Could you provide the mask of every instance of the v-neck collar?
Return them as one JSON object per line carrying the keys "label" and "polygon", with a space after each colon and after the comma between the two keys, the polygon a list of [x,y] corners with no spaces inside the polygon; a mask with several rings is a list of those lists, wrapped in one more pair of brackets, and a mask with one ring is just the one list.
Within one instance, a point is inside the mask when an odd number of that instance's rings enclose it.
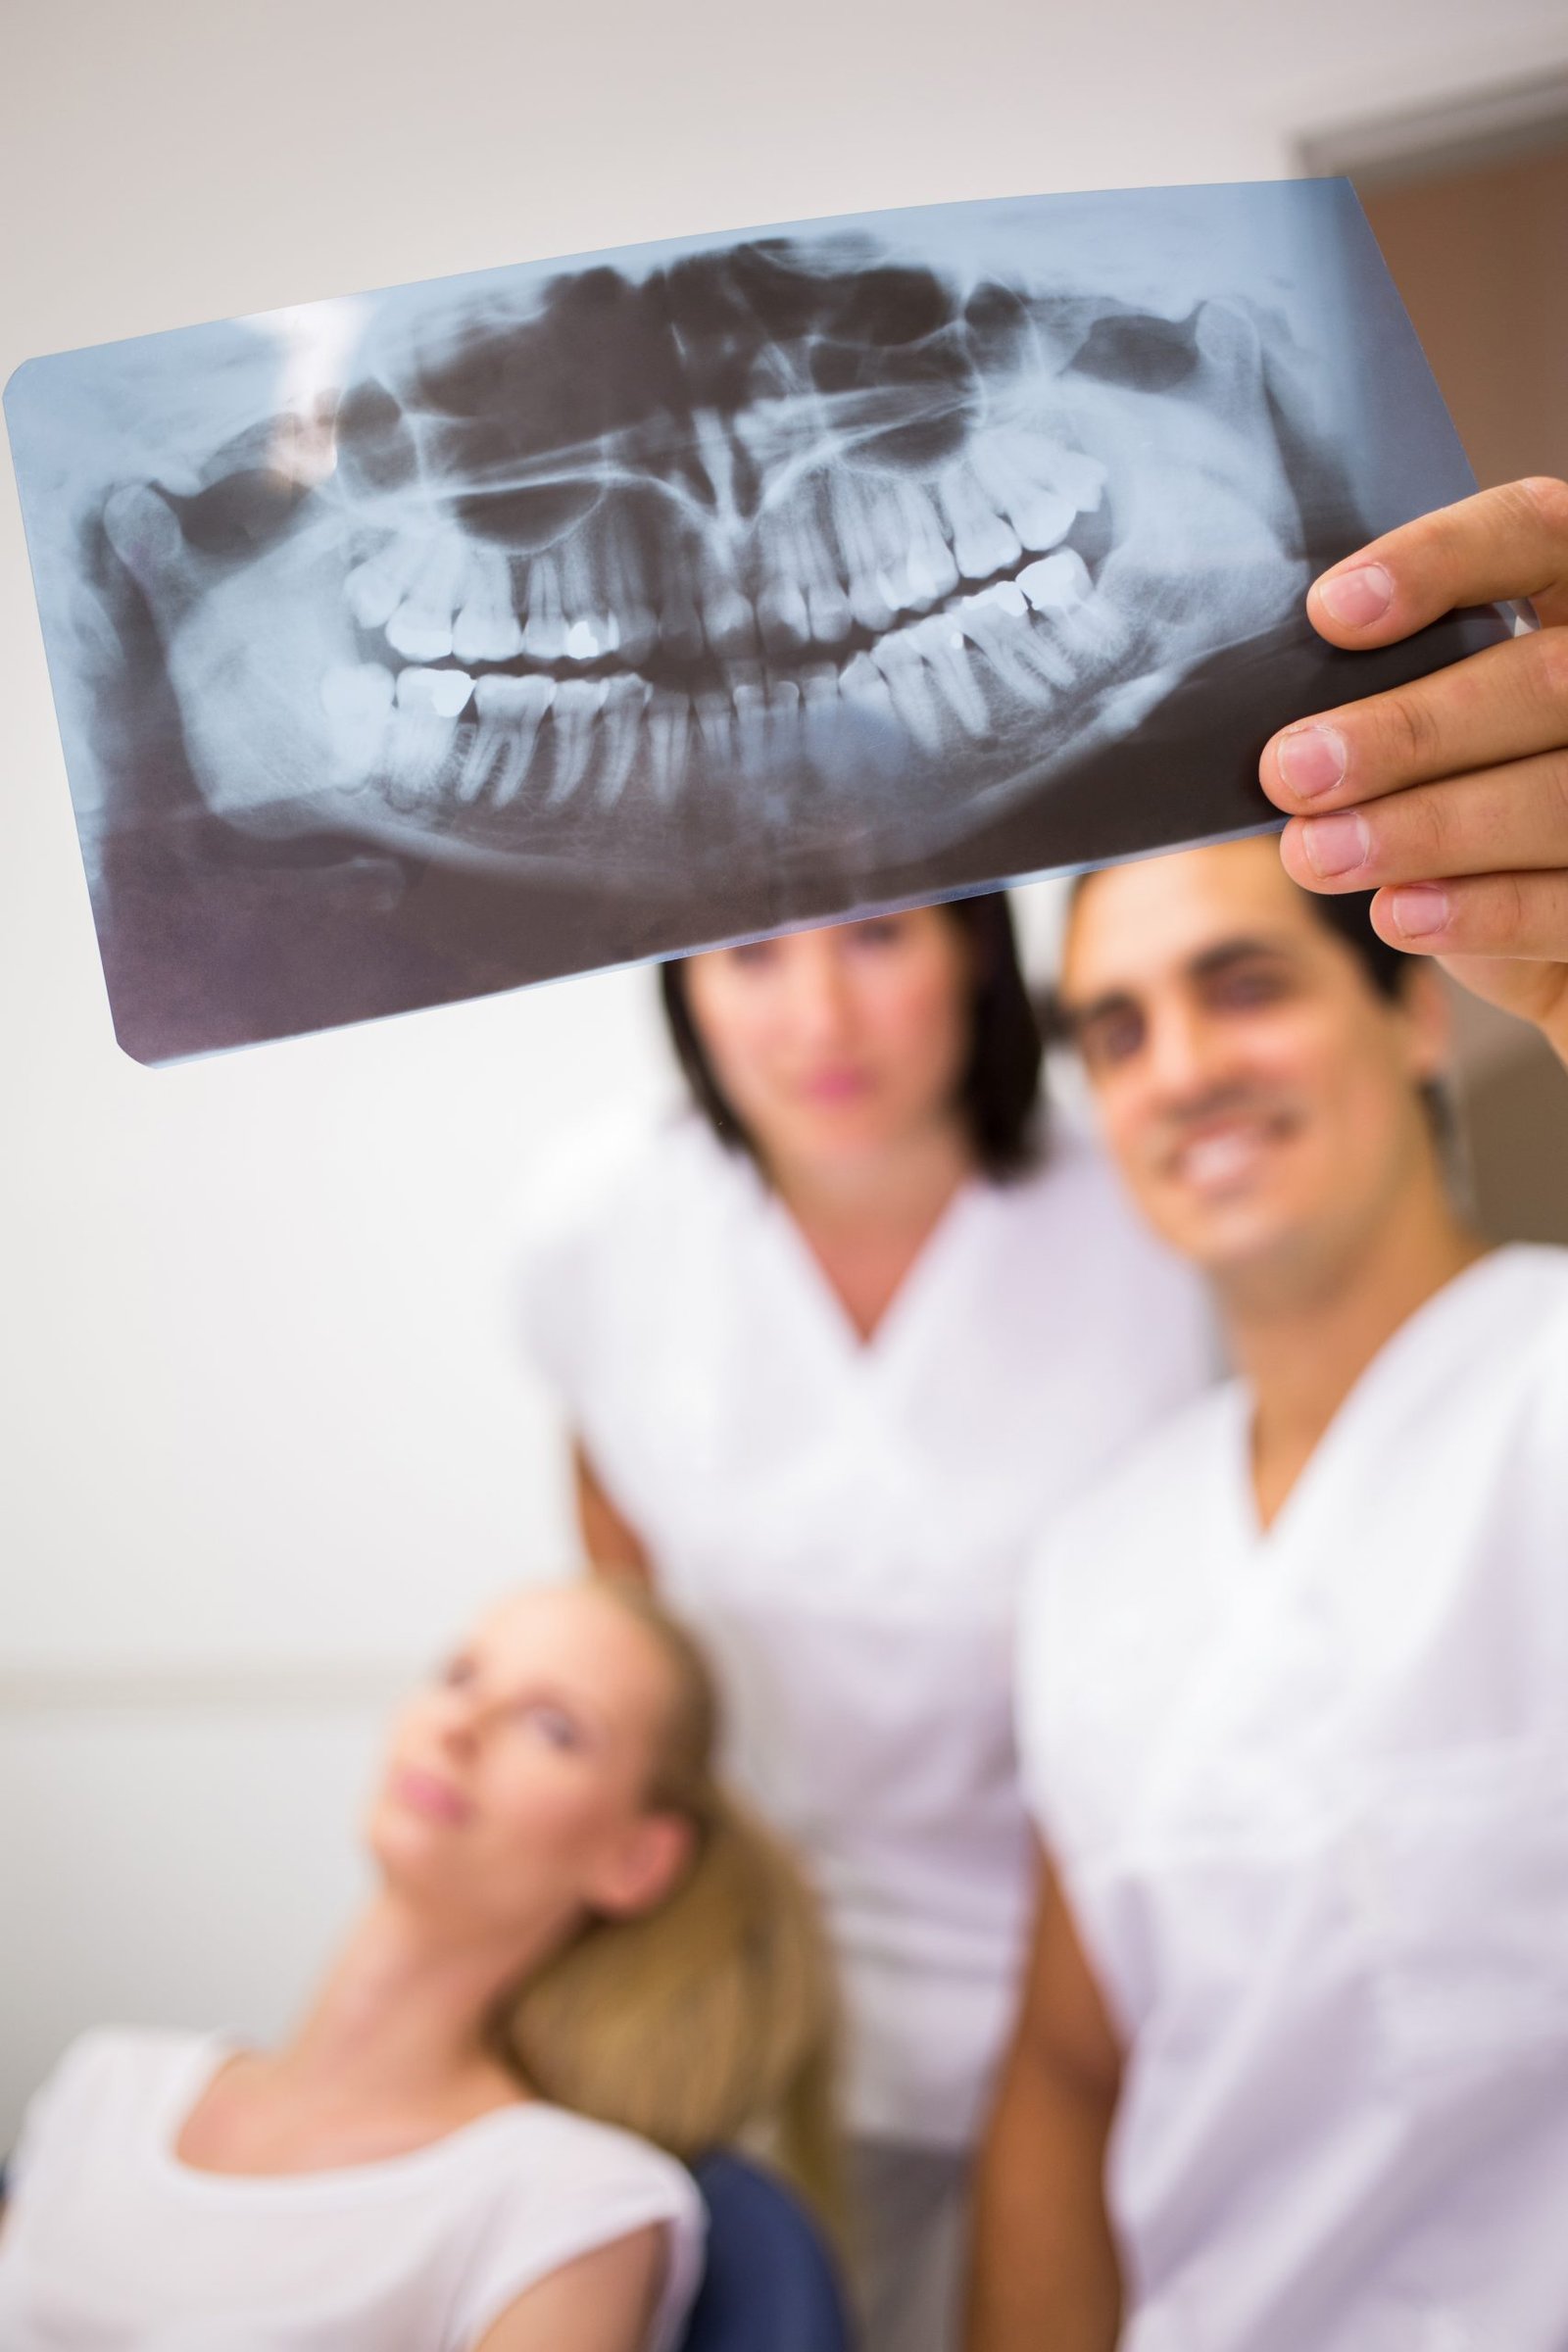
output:
{"label": "v-neck collar", "polygon": [[[1494,1250],[1449,1279],[1393,1333],[1352,1385],[1268,1530],[1258,1524],[1250,1472],[1251,1408],[1245,1383],[1234,1381],[1213,1400],[1220,1426],[1204,1471],[1206,1494],[1198,1518],[1210,1537],[1202,1564],[1209,1567],[1207,1639],[1162,1733],[1149,1785],[1158,1808],[1189,1806],[1194,1786],[1223,1757],[1226,1788],[1235,1792],[1237,1754],[1272,1755],[1290,1780],[1301,1763],[1301,1726],[1317,1744],[1338,1739],[1331,1693],[1342,1689],[1348,1638],[1346,1568],[1359,1574],[1361,1562],[1346,1513],[1346,1496],[1364,1490],[1369,1450],[1374,1457],[1406,1399],[1409,1371],[1431,1348],[1434,1336],[1465,1312],[1478,1288],[1500,1278],[1512,1252]],[[1289,1648],[1289,1675],[1280,1677],[1281,1643]],[[1286,1738],[1286,1721],[1297,1723],[1297,1744]]]}
{"label": "v-neck collar", "polygon": [[1334,1475],[1341,1456],[1362,1442],[1366,1426],[1391,1389],[1397,1396],[1401,1369],[1476,1287],[1476,1278],[1494,1274],[1510,1253],[1494,1248],[1464,1266],[1425,1298],[1389,1336],[1352,1382],[1267,1528],[1262,1523],[1257,1510],[1252,1463],[1253,1409],[1245,1382],[1234,1384],[1226,1458],[1226,1480],[1244,1554],[1258,1559],[1278,1554],[1294,1541],[1296,1528],[1313,1507],[1313,1497]]}
{"label": "v-neck collar", "polygon": [[759,1214],[809,1312],[838,1356],[848,1364],[865,1372],[881,1369],[904,1349],[906,1332],[918,1327],[923,1304],[939,1284],[989,1187],[976,1172],[963,1177],[946,1203],[870,1333],[862,1337],[791,1210],[755,1167],[749,1175],[757,1190]]}

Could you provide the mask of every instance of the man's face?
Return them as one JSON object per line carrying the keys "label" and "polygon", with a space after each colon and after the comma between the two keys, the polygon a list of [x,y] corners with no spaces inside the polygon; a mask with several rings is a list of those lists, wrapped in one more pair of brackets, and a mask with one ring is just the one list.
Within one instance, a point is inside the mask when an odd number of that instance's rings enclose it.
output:
{"label": "man's face", "polygon": [[1131,725],[1209,654],[1280,623],[1305,587],[1298,507],[1277,432],[1271,373],[1285,330],[1246,303],[1202,302],[1168,319],[1119,302],[983,279],[966,283],[826,235],[699,254],[639,280],[607,267],[484,294],[440,295],[361,345],[341,373],[326,447],[291,486],[267,470],[294,428],[276,416],[202,460],[194,493],[132,483],[106,502],[105,529],[153,609],[196,783],[214,813],[265,836],[333,829],[489,869],[589,869],[601,887],[646,888],[762,850],[774,860],[919,857],[990,816],[1045,773]]}
{"label": "man's face", "polygon": [[1098,1101],[1107,1142],[1150,1223],[1182,1253],[1221,1279],[1291,1262],[1323,1262],[1342,1239],[1372,1226],[1432,1146],[1418,1088],[1442,1067],[1442,1004],[1423,975],[1400,1004],[1380,998],[1357,957],[1282,871],[1273,840],[1252,840],[1109,869],[1083,886],[1070,925],[1063,978],[1063,1002]]}

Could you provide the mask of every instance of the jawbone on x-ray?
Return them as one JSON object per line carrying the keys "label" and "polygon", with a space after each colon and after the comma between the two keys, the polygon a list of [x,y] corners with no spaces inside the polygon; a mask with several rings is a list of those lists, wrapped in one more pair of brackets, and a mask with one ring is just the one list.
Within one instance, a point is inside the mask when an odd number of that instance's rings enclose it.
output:
{"label": "jawbone on x-ray", "polygon": [[1311,573],[1374,532],[1472,486],[1439,400],[1349,190],[1329,181],[961,205],[663,244],[416,285],[29,363],[7,402],[70,775],[121,1042],[151,1060],[1256,827],[1255,754],[1274,724],[1450,658],[1501,624],[1473,617],[1356,666],[1313,640],[1301,605]]}

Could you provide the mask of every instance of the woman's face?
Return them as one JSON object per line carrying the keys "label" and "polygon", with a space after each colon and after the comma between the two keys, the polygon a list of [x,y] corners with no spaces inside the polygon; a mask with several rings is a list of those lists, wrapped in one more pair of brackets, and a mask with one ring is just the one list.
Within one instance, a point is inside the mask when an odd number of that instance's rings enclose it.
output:
{"label": "woman's face", "polygon": [[668,1892],[690,1850],[690,1827],[678,1817],[647,1808],[649,1780],[674,1695],[672,1669],[655,1635],[608,1594],[586,1583],[524,1592],[489,1617],[399,1717],[368,1823],[368,1844],[387,1882],[459,1932],[517,1937],[532,1947],[558,1941],[588,1913],[633,1914]]}
{"label": "woman's face", "polygon": [[808,1165],[884,1152],[938,1126],[958,1123],[957,1095],[970,1046],[973,972],[968,939],[953,915],[928,907],[702,954],[686,964],[688,1006],[720,1089],[771,1166]]}

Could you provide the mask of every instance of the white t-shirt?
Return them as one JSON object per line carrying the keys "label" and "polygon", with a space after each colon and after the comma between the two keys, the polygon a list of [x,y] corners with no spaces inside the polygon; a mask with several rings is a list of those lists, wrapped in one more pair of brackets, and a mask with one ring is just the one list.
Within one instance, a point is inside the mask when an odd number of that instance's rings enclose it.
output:
{"label": "white t-shirt", "polygon": [[1515,1247],[1478,1262],[1423,1305],[1368,1367],[1266,1535],[1254,1517],[1247,1398],[1230,1387],[1185,1413],[1054,1531],[1032,1581],[1020,1645],[1020,1731],[1031,1796],[1130,2054],[1107,2180],[1135,2288],[1128,2352],[1563,2352],[1568,2335],[1568,1252]]}
{"label": "white t-shirt", "polygon": [[198,2096],[235,2045],[222,2039],[144,2032],[95,2032],[74,2042],[31,2104],[8,2175],[5,2227],[0,2238],[0,2343],[9,2352],[467,2352],[521,2293],[572,2259],[656,2222],[667,2227],[665,2286],[647,2352],[669,2352],[699,2280],[704,2222],[698,2189],[681,2166],[636,2137],[539,2102],[496,2111],[405,2157],[306,2175],[245,2178],[203,2172],[178,2161],[173,2145]]}
{"label": "white t-shirt", "polygon": [[1039,1528],[1125,1446],[1213,1374],[1213,1329],[1196,1283],[1145,1235],[1097,1153],[1064,1139],[1042,1170],[1006,1187],[972,1181],[956,1197],[868,1345],[860,1342],[791,1218],[746,1157],[725,1152],[697,1116],[682,1116],[622,1148],[578,1151],[531,1205],[522,1280],[525,1333],[612,1497],[648,1545],[662,1591],[704,1635],[721,1673],[735,1774],[805,1853],[824,1893],[844,1969],[850,2020],[849,2118],[860,2132],[952,2147],[970,2139],[1010,2016],[1026,1923],[1030,1852],[1011,1733],[1011,1649],[1016,1590]]}

